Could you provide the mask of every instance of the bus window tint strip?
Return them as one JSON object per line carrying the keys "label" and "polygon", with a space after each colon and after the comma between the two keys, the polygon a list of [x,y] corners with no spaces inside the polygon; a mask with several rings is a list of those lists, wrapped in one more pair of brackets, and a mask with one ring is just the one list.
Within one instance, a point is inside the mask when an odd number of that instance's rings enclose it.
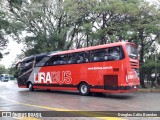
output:
{"label": "bus window tint strip", "polygon": [[[75,64],[84,63],[93,62],[110,61],[120,60],[124,58],[124,54],[123,51],[122,46],[115,46],[117,47],[104,48],[91,51],[78,52],[74,53],[59,55],[52,56],[47,62],[45,61],[47,60],[42,61],[42,62],[43,64],[37,63],[40,64],[35,66],[53,66],[58,65]],[[47,63],[43,63],[43,62],[45,62]],[[47,57],[46,59],[48,59]]]}

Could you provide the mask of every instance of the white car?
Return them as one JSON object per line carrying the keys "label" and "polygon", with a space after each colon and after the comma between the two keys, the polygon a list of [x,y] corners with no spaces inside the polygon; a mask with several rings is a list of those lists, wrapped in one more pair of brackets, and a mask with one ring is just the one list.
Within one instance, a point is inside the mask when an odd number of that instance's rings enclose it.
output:
{"label": "white car", "polygon": [[8,74],[1,74],[0,76],[0,80],[3,82],[8,82],[10,79],[10,75]]}

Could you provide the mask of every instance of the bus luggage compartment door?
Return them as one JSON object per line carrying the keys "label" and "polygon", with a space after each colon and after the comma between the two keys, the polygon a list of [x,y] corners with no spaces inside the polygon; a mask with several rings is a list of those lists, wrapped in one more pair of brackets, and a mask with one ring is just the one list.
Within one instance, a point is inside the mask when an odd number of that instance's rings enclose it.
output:
{"label": "bus luggage compartment door", "polygon": [[104,90],[118,90],[118,75],[104,75]]}

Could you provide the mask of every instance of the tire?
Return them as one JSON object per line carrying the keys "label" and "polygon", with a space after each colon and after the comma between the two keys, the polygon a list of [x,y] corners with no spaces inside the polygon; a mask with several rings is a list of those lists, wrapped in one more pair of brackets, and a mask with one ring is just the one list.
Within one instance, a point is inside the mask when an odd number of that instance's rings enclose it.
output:
{"label": "tire", "polygon": [[29,91],[34,91],[33,84],[30,82],[28,86],[29,86]]}
{"label": "tire", "polygon": [[51,91],[49,90],[51,89],[46,89],[47,92]]}
{"label": "tire", "polygon": [[79,93],[84,96],[86,96],[90,94],[90,89],[87,83],[82,83],[81,85],[80,83],[79,89]]}

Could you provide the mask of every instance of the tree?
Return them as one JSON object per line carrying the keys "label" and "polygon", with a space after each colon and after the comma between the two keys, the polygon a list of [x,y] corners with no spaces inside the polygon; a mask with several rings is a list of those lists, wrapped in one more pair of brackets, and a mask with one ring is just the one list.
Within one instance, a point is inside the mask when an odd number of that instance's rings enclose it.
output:
{"label": "tree", "polygon": [[[160,25],[159,27],[160,19],[160,13],[159,8],[156,7],[156,5],[150,5],[149,3],[145,2],[144,3],[141,7],[140,11],[137,18],[135,26],[136,26],[136,30],[138,31],[138,36],[136,37],[140,40],[138,41],[137,41],[140,45],[141,49],[140,50],[140,65],[142,66],[146,64],[144,60],[145,56],[148,54],[150,49],[151,49],[155,42],[155,40],[158,45],[160,42],[159,40],[160,36]],[[144,86],[145,88],[144,81],[144,77],[143,75],[144,71],[140,71],[141,84],[143,88]],[[157,49],[153,50],[156,51],[156,50]]]}
{"label": "tree", "polygon": [[3,5],[5,4],[3,2],[5,1],[1,0],[0,1],[1,5],[0,3],[0,60],[3,56],[1,52],[1,50],[2,50],[7,46],[8,40],[5,36],[6,35],[7,35],[9,31],[8,32],[9,26],[9,22],[7,20],[6,14],[4,10],[5,9]]}
{"label": "tree", "polygon": [[5,66],[1,65],[0,66],[0,74],[2,74],[6,73],[6,71]]}
{"label": "tree", "polygon": [[[71,45],[69,41],[67,41],[67,33],[69,24],[67,23],[66,19],[66,15],[63,10],[62,3],[64,2],[60,1],[50,1],[52,0],[44,1],[31,1],[31,3],[27,3],[19,4],[19,2],[12,1],[8,0],[11,10],[12,14],[10,15],[15,17],[12,20],[17,22],[11,25],[13,25],[12,27],[14,35],[16,38],[18,42],[23,42],[26,46],[25,54],[28,55],[44,52],[46,52],[56,50],[62,50],[69,49],[70,45]],[[23,39],[21,39],[22,31],[24,31],[26,35]]]}

